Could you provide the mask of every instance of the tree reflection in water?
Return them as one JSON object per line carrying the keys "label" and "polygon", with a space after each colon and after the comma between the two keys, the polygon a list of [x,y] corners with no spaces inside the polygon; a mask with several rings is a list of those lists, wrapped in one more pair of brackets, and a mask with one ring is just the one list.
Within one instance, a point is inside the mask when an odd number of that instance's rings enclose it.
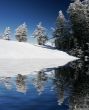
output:
{"label": "tree reflection in water", "polygon": [[24,76],[20,74],[18,74],[16,78],[16,85],[17,91],[22,93],[26,93],[27,89],[26,82],[26,76]]}
{"label": "tree reflection in water", "polygon": [[11,90],[12,88],[11,77],[1,77],[0,79],[0,83],[4,85],[7,90]]}
{"label": "tree reflection in water", "polygon": [[35,87],[39,95],[41,95],[44,90],[45,82],[47,81],[47,77],[44,71],[42,71],[44,70],[40,71],[37,73],[37,77],[34,79],[33,80],[33,84]]}
{"label": "tree reflection in water", "polygon": [[83,62],[81,63],[83,64],[78,64],[77,68],[78,67],[80,67],[80,66],[81,65],[81,66],[82,67],[74,70],[76,70],[76,74],[78,74],[77,78],[73,86],[74,86],[73,93],[73,94],[70,98],[70,105],[69,103],[70,107],[70,110],[89,110],[89,73],[88,75],[89,71],[89,66],[88,62]]}
{"label": "tree reflection in water", "polygon": [[[80,61],[69,63],[69,64],[62,67],[51,69],[47,69],[36,72],[36,74],[32,76],[32,79],[28,78],[28,76],[30,77],[31,74],[26,76],[19,74],[17,76],[15,80],[16,89],[17,91],[22,93],[26,93],[28,89],[26,88],[30,88],[29,84],[31,83],[36,90],[39,96],[40,95],[44,94],[44,91],[47,90],[47,92],[51,91],[56,94],[55,95],[57,99],[57,104],[61,106],[61,105],[65,103],[69,108],[69,110],[89,110],[89,66],[88,62],[79,60]],[[12,90],[12,79],[11,77],[5,78],[0,78],[0,84],[3,83],[6,88],[10,90],[11,88]],[[51,81],[51,86],[47,88],[47,86],[50,81]]]}

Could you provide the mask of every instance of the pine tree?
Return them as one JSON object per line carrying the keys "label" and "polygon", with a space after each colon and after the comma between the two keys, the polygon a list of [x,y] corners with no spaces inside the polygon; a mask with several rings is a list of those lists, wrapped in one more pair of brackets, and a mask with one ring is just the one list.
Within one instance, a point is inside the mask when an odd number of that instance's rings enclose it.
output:
{"label": "pine tree", "polygon": [[27,40],[27,30],[28,32],[26,23],[23,23],[23,24],[19,26],[16,30],[16,35],[15,33],[16,39],[20,42],[26,42]]}
{"label": "pine tree", "polygon": [[44,45],[47,40],[47,38],[46,29],[43,27],[41,21],[37,26],[37,27],[33,33],[33,36],[37,38],[37,41],[39,45]]}
{"label": "pine tree", "polygon": [[[70,48],[66,46],[70,46],[69,45],[69,41],[67,41],[70,35],[69,36],[70,32],[70,27],[67,20],[66,19],[62,11],[59,11],[59,14],[56,21],[56,27],[53,33],[53,35],[55,39],[55,44],[56,48],[64,50],[66,50],[66,48]],[[67,42],[68,44],[66,44]]]}
{"label": "pine tree", "polygon": [[10,27],[6,27],[6,28],[2,36],[4,40],[10,40],[11,35],[11,31]]}
{"label": "pine tree", "polygon": [[70,3],[70,5],[68,9],[68,12],[70,16],[70,19],[72,24],[72,28],[74,33],[74,37],[76,40],[75,44],[78,44],[76,45],[75,46],[77,49],[77,51],[80,47],[84,52],[85,54],[86,47],[86,43],[88,43],[89,41],[89,1],[87,0],[82,1],[78,0],[76,0],[72,3]]}

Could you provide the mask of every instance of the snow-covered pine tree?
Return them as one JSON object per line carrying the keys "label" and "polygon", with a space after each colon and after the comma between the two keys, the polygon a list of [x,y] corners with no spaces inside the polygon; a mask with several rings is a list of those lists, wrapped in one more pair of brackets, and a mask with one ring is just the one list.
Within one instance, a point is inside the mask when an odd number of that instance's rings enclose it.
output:
{"label": "snow-covered pine tree", "polygon": [[74,34],[75,40],[76,38],[77,45],[74,46],[77,48],[81,48],[84,52],[85,54],[86,47],[86,43],[88,43],[89,41],[89,1],[87,0],[82,1],[78,0],[76,0],[72,3],[70,3],[70,5],[68,9],[68,12],[70,16],[71,24],[72,22],[72,27]]}
{"label": "snow-covered pine tree", "polygon": [[46,29],[43,27],[41,21],[37,26],[37,27],[33,33],[33,36],[37,38],[37,41],[39,45],[44,45],[46,43],[47,39]]}
{"label": "snow-covered pine tree", "polygon": [[26,42],[27,40],[27,30],[28,32],[26,23],[23,23],[23,24],[19,26],[16,30],[16,31],[15,35],[17,40],[20,42]]}
{"label": "snow-covered pine tree", "polygon": [[60,9],[59,13],[58,18],[57,16],[55,31],[54,29],[53,35],[55,39],[55,44],[56,48],[60,49],[65,50],[68,45],[67,43],[66,45],[67,40],[66,42],[67,38],[68,36],[69,38],[69,31],[70,33],[69,28],[70,28],[68,24],[68,22],[65,17],[62,11]]}
{"label": "snow-covered pine tree", "polygon": [[2,36],[4,40],[10,40],[11,35],[11,31],[10,27],[6,27],[6,28]]}

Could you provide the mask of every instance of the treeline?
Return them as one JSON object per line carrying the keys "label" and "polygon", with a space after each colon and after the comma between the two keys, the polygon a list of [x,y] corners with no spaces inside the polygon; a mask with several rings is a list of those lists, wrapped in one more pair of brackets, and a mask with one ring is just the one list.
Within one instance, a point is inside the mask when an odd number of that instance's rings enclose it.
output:
{"label": "treeline", "polygon": [[79,57],[86,57],[86,59],[89,55],[89,0],[84,0],[82,1],[78,0],[74,0],[74,2],[70,3],[70,4],[67,11],[69,17],[68,21],[65,17],[62,12],[62,11],[59,12],[59,16],[57,17],[56,24],[56,28],[55,28],[53,36],[54,36],[55,40],[55,46],[59,49],[66,51],[73,55],[75,55]]}
{"label": "treeline", "polygon": [[[48,36],[47,38],[46,29],[41,25],[43,24],[39,23],[36,28],[34,32],[33,31],[33,36],[37,38],[37,41],[39,45],[44,45],[47,40]],[[28,31],[26,23],[21,24],[23,25],[18,26],[16,30],[15,31],[15,38],[18,40],[16,41],[23,42],[27,42],[28,38]],[[10,27],[6,27],[5,31],[4,32],[1,36],[2,39],[7,40],[11,40],[11,28]]]}

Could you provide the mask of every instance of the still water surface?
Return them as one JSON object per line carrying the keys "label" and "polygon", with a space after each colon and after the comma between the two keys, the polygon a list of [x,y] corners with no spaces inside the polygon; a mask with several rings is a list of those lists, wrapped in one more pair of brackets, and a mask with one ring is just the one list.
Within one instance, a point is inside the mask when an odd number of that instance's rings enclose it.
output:
{"label": "still water surface", "polygon": [[57,68],[53,68],[43,69],[37,72],[28,73],[30,74],[28,75],[22,75],[18,73],[16,76],[10,77],[0,77],[0,110],[89,110],[89,66],[88,62],[80,61],[75,61],[77,62],[72,62],[64,66],[59,67]]}

